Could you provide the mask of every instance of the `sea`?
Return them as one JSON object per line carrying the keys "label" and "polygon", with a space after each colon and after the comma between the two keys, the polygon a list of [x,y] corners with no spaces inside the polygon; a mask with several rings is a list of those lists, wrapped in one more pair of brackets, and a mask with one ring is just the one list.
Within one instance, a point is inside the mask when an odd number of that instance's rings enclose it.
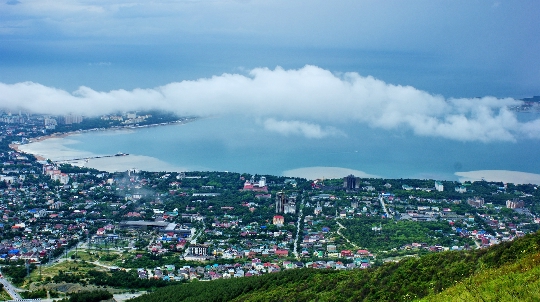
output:
{"label": "sea", "polygon": [[[199,119],[189,123],[140,128],[86,132],[61,138],[54,138],[21,146],[22,151],[41,155],[54,161],[68,160],[125,153],[130,155],[71,161],[75,164],[110,171],[124,171],[128,169],[138,169],[150,171],[225,171],[265,175],[299,176],[311,179],[343,177],[350,174],[362,177],[405,178],[449,180],[464,180],[463,175],[490,180],[506,180],[496,176],[515,172],[530,177],[522,181],[510,178],[507,182],[540,183],[540,140],[519,138],[514,142],[464,142],[435,137],[417,136],[407,129],[391,130],[379,129],[356,123],[347,123],[331,125],[339,130],[339,134],[322,138],[310,138],[297,134],[286,135],[266,130],[263,123],[256,118],[241,116],[219,116]],[[540,117],[537,113],[534,118]]]}

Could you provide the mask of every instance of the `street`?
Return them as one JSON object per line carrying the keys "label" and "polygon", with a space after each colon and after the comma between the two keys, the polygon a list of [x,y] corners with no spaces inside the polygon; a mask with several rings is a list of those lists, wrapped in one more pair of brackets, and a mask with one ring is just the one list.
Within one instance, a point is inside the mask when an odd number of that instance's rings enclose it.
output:
{"label": "street", "polygon": [[23,298],[15,291],[15,287],[7,280],[3,278],[0,278],[0,283],[2,283],[4,287],[4,290],[11,296],[13,300],[20,300]]}

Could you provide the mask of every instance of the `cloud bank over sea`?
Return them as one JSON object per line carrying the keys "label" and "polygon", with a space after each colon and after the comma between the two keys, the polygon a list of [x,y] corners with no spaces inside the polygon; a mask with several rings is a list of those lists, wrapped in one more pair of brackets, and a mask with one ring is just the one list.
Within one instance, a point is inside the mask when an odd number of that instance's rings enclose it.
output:
{"label": "cloud bank over sea", "polygon": [[237,114],[251,116],[263,122],[266,130],[288,135],[301,135],[313,138],[344,135],[340,130],[326,125],[353,122],[387,130],[406,129],[419,136],[439,137],[460,141],[514,141],[521,138],[540,138],[540,119],[524,122],[519,121],[515,113],[508,110],[508,106],[521,104],[517,99],[486,97],[470,99],[448,99],[408,86],[393,85],[370,76],[366,77],[354,72],[337,74],[315,66],[307,65],[301,69],[265,68],[255,68],[244,74],[226,74],[195,80],[176,82],[150,89],[99,91],[83,86],[72,93],[32,82],[10,84],[0,83],[0,106],[12,110],[51,114],[80,114],[88,116],[97,116],[114,112],[156,109],[172,111],[178,114],[203,116]]}

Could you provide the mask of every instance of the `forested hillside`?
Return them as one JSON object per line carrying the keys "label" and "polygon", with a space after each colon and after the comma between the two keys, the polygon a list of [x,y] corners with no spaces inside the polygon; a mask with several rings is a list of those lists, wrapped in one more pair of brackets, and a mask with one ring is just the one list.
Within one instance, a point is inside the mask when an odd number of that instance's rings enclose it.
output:
{"label": "forested hillside", "polygon": [[[437,294],[443,292],[444,294],[435,296],[442,301],[458,299],[458,294],[473,300],[482,300],[494,285],[498,286],[497,291],[505,292],[505,286],[514,286],[516,282],[526,282],[539,279],[540,233],[535,233],[511,242],[504,243],[488,249],[459,252],[455,251],[430,254],[420,258],[410,258],[397,263],[388,263],[380,267],[368,270],[334,271],[302,269],[264,275],[259,277],[232,279],[207,282],[196,282],[163,288],[154,293],[138,297],[134,302],[203,301],[334,301],[410,301],[430,296],[429,300]],[[522,283],[520,288],[512,288],[508,296],[492,296],[499,300],[513,297],[518,300],[534,300],[534,295],[538,295],[538,290],[529,293],[529,289],[538,288],[538,280],[527,288]]]}

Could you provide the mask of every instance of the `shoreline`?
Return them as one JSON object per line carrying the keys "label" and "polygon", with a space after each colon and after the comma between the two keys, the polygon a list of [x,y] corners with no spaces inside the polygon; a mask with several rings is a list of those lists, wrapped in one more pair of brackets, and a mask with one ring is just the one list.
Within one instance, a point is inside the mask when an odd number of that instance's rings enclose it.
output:
{"label": "shoreline", "polygon": [[21,150],[20,146],[35,143],[41,142],[49,139],[58,138],[65,138],[74,135],[92,132],[102,132],[124,130],[130,129],[134,130],[139,129],[153,127],[165,126],[177,124],[185,124],[196,121],[202,118],[199,117],[194,118],[188,118],[185,120],[179,120],[170,122],[154,124],[143,125],[139,125],[135,126],[133,125],[117,126],[109,128],[96,128],[81,130],[75,130],[67,132],[61,132],[30,138],[28,144],[9,144],[8,147],[16,152],[34,156],[38,161],[44,161],[49,160],[43,154],[27,152]]}
{"label": "shoreline", "polygon": [[466,181],[480,181],[497,182],[519,184],[533,184],[540,185],[540,174],[531,173],[518,171],[504,170],[475,170],[477,171],[457,172],[454,175],[458,176],[460,182],[463,183]]}
{"label": "shoreline", "polygon": [[[136,129],[189,123],[202,118],[187,118],[183,120],[137,126],[133,125],[126,125],[107,128],[96,128],[54,133],[30,138],[28,144],[9,144],[10,149],[20,153],[34,156],[39,161],[45,161],[50,158],[56,163],[60,163],[80,159],[76,162],[70,163],[76,166],[84,166],[104,171],[117,171],[135,168],[147,171],[186,171],[193,170],[186,167],[178,167],[160,160],[158,158],[135,154],[119,157],[91,158],[95,156],[103,156],[82,150],[71,149],[70,144],[77,143],[76,139],[65,139],[70,136],[94,132],[108,132],[117,131],[126,133]],[[466,181],[483,181],[522,184],[535,184],[540,185],[540,174],[516,171],[491,169],[493,170],[482,170],[451,172],[439,174],[427,173],[415,175],[407,178],[458,181],[462,183]],[[346,163],[341,166],[308,166],[300,168],[275,171],[275,175],[290,177],[300,177],[308,179],[314,179],[323,178],[327,179],[344,177],[350,174],[363,178],[389,178],[382,175],[375,175],[356,169],[348,168]],[[38,143],[51,139],[58,139],[42,144]],[[198,167],[198,171],[206,171],[204,167]],[[123,152],[134,153],[127,150]]]}

